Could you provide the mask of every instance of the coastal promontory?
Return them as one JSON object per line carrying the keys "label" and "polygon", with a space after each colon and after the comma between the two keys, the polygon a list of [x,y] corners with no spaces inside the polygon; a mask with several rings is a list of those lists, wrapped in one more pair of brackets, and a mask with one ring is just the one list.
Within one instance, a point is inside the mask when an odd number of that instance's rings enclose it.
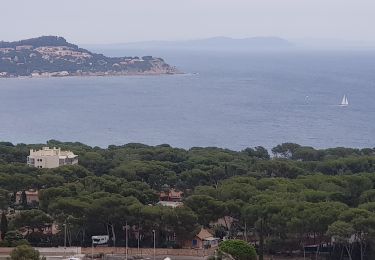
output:
{"label": "coastal promontory", "polygon": [[53,36],[43,36],[41,37],[13,42],[0,41],[0,78],[25,77],[46,77],[79,76],[134,75],[147,75],[170,74],[180,73],[176,68],[168,64],[161,58],[156,58],[151,56],[135,57],[108,57],[101,54],[94,53],[86,49],[81,48],[74,44],[67,42],[63,37]]}

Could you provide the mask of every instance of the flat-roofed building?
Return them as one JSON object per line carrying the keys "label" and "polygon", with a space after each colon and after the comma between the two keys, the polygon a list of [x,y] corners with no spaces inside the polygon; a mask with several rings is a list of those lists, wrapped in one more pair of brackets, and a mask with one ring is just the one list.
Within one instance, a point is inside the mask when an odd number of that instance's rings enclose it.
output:
{"label": "flat-roofed building", "polygon": [[78,164],[78,156],[73,153],[74,152],[68,151],[63,151],[59,148],[54,148],[44,147],[40,150],[30,150],[30,154],[27,158],[27,164],[30,166],[40,168],[54,168],[65,165],[71,165]]}
{"label": "flat-roofed building", "polygon": [[[39,203],[39,194],[38,190],[33,190],[32,189],[25,191],[25,192],[27,204],[32,204]],[[21,204],[22,202],[22,191],[18,191],[16,194],[16,204]]]}

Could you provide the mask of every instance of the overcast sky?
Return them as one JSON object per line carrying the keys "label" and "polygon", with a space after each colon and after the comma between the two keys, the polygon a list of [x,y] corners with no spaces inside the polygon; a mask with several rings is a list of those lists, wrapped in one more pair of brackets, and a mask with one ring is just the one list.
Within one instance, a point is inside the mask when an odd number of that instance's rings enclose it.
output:
{"label": "overcast sky", "polygon": [[341,39],[368,42],[375,42],[374,26],[375,22],[375,0],[31,0],[1,0],[0,31],[0,40],[10,41],[43,35],[56,35],[63,36],[73,43],[115,43],[154,40],[180,40],[202,38],[217,36],[226,36],[240,38],[258,36],[278,36],[288,39],[311,38],[318,38]]}

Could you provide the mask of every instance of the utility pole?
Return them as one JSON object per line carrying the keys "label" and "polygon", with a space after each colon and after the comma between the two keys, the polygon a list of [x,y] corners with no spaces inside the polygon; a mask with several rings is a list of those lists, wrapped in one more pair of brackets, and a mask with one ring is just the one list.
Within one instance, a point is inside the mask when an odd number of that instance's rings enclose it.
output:
{"label": "utility pole", "polygon": [[153,240],[154,244],[153,242],[154,247],[153,252],[153,260],[155,260],[156,252],[156,241],[155,230],[152,230],[153,234]]}
{"label": "utility pole", "polygon": [[67,229],[66,219],[65,218],[65,223],[63,224],[64,226],[64,258],[66,255],[66,243]]}

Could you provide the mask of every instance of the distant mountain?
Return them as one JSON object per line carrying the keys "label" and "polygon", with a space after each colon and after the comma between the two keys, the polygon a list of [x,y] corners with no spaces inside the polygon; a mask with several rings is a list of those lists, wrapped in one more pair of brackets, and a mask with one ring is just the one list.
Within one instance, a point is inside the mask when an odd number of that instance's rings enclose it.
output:
{"label": "distant mountain", "polygon": [[165,63],[163,59],[150,56],[138,57],[107,57],[101,54],[94,53],[67,42],[64,38],[55,36],[43,36],[41,37],[13,42],[0,41],[0,77],[9,77],[30,76],[37,77],[60,76],[92,76],[113,75],[158,74],[171,74],[178,73],[177,69]]}
{"label": "distant mountain", "polygon": [[235,50],[247,51],[266,50],[283,50],[292,48],[294,45],[288,41],[277,37],[257,37],[237,39],[226,37],[216,37],[204,39],[183,41],[156,41],[138,42],[114,44],[98,45],[85,45],[97,49],[109,48],[112,49],[125,49],[163,49],[186,50]]}

